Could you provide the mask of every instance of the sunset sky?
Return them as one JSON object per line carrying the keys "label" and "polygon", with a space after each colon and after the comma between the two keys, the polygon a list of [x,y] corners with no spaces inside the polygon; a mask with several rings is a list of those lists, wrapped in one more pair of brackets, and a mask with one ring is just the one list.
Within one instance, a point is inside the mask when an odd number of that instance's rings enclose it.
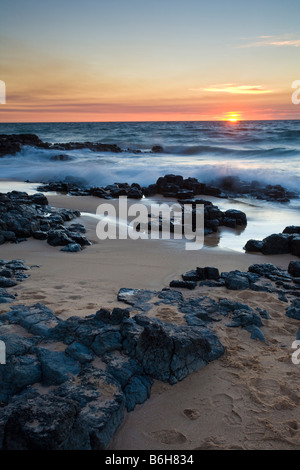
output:
{"label": "sunset sky", "polygon": [[196,120],[221,120],[233,114],[242,119],[300,119],[300,107],[291,103],[292,82],[300,79],[300,0],[294,0],[225,0],[50,0],[0,0],[0,79],[6,83],[6,105],[0,105],[0,122],[109,121]]}

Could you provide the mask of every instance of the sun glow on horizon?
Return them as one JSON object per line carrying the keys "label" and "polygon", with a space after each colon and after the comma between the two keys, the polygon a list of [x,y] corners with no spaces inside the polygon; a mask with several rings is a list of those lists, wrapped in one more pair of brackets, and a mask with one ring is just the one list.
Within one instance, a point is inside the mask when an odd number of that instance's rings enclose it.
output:
{"label": "sun glow on horizon", "polygon": [[241,119],[241,114],[236,112],[227,112],[222,119],[223,120],[229,122],[235,123],[240,121]]}

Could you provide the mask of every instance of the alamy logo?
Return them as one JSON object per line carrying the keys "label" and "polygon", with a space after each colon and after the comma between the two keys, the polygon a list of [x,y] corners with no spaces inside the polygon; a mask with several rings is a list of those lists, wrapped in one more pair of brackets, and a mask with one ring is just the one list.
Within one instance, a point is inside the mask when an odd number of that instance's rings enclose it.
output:
{"label": "alamy logo", "polygon": [[300,80],[295,80],[292,84],[292,88],[296,88],[296,91],[292,93],[292,103],[298,105],[300,102]]}
{"label": "alamy logo", "polygon": [[300,352],[300,340],[295,340],[292,344],[292,349],[297,349],[293,352],[292,356],[292,360],[293,364],[297,365],[300,364],[300,358],[299,360]]}
{"label": "alamy logo", "polygon": [[119,198],[118,217],[116,207],[110,203],[104,203],[99,205],[96,212],[100,219],[96,229],[97,236],[100,240],[111,239],[130,239],[134,240],[141,239],[162,239],[166,240],[175,239],[185,239],[193,242],[185,243],[185,250],[198,250],[203,247],[204,239],[204,205],[200,204],[182,204],[176,203],[170,206],[167,204],[151,204],[149,213],[149,206],[142,203],[138,203],[128,206],[126,195]]}
{"label": "alamy logo", "polygon": [[4,342],[0,340],[0,364],[6,364],[6,347]]}
{"label": "alamy logo", "polygon": [[0,80],[0,104],[6,104],[6,86],[4,81]]}

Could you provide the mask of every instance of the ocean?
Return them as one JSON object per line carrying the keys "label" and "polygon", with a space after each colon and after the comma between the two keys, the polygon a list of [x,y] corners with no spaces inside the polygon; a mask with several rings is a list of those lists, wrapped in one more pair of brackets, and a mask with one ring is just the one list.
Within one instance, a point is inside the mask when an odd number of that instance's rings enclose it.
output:
{"label": "ocean", "polygon": [[[54,180],[78,180],[86,185],[101,186],[118,182],[138,183],[144,185],[154,183],[158,177],[169,173],[180,174],[186,177],[195,177],[202,182],[209,182],[220,176],[236,175],[245,180],[257,180],[273,184],[281,184],[288,189],[300,189],[300,120],[279,121],[201,122],[149,122],[75,123],[34,123],[0,124],[0,133],[6,134],[33,133],[46,142],[98,142],[116,144],[126,151],[118,154],[106,152],[94,152],[88,149],[68,151],[49,150],[27,147],[14,156],[6,156],[0,159],[0,178],[12,179],[21,181],[28,180],[35,182]],[[70,157],[70,161],[52,161],[52,157],[61,153]],[[151,153],[153,145],[163,146],[163,153]]]}

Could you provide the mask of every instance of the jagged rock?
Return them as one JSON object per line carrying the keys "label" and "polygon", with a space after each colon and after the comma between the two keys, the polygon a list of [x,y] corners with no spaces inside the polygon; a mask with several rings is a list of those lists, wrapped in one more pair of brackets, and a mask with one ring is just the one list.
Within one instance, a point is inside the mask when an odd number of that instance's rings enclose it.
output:
{"label": "jagged rock", "polygon": [[82,234],[86,233],[86,230],[83,224],[77,223],[73,223],[69,225],[68,224],[67,230],[70,232],[77,232]]}
{"label": "jagged rock", "polygon": [[151,376],[160,380],[175,383],[183,378],[190,373],[198,370],[214,358],[218,357],[223,354],[225,350],[214,334],[210,330],[199,327],[192,327],[186,326],[178,327],[174,325],[163,325],[156,322],[145,327],[138,341],[136,348],[136,358],[142,364],[144,371]]}
{"label": "jagged rock", "polygon": [[169,285],[171,286],[169,287],[180,288],[185,288],[190,290],[195,289],[196,285],[197,287],[197,282],[193,281],[186,281],[176,280],[172,280]]}
{"label": "jagged rock", "polygon": [[124,392],[126,399],[126,407],[129,412],[134,410],[136,404],[141,404],[145,402],[149,398],[150,394],[152,381],[145,376],[133,376],[129,381],[124,390]]}
{"label": "jagged rock", "polygon": [[9,312],[0,316],[0,322],[12,324],[18,324],[24,328],[29,332],[35,335],[39,335],[48,338],[51,334],[52,330],[58,325],[60,321],[48,308],[41,304],[38,303],[30,307],[22,305],[18,305],[12,308],[13,309]]}
{"label": "jagged rock", "polygon": [[250,284],[248,278],[239,271],[231,271],[225,279],[225,285],[227,289],[234,290],[243,290],[248,289]]}
{"label": "jagged rock", "polygon": [[55,397],[60,397],[69,400],[78,404],[80,411],[78,418],[78,423],[84,432],[83,437],[76,441],[75,445],[68,447],[71,449],[81,449],[84,442],[87,446],[85,436],[88,435],[88,448],[95,450],[102,450],[106,449],[115,432],[123,419],[125,406],[125,398],[120,386],[114,378],[102,371],[91,366],[87,366],[76,378],[60,386],[55,393]]}
{"label": "jagged rock", "polygon": [[65,231],[61,230],[50,230],[48,234],[48,236],[47,243],[52,246],[66,246],[73,243],[73,240],[69,237]]}
{"label": "jagged rock", "polygon": [[48,201],[44,194],[40,193],[36,193],[36,194],[29,196],[32,203],[43,206],[48,205]]}
{"label": "jagged rock", "polygon": [[300,257],[300,237],[293,237],[290,244],[290,252],[294,255]]}
{"label": "jagged rock", "polygon": [[122,337],[119,331],[113,328],[114,327],[104,326],[96,337],[91,345],[91,349],[99,356],[102,356],[108,352],[116,350],[122,350]]}
{"label": "jagged rock", "polygon": [[9,294],[4,288],[0,288],[0,303],[10,303],[14,301],[15,300],[15,296],[13,294]]}
{"label": "jagged rock", "polygon": [[14,394],[22,391],[26,387],[40,381],[41,379],[41,368],[36,356],[32,354],[27,354],[23,356],[11,356],[7,358],[6,364],[0,366],[0,402],[8,402]]}
{"label": "jagged rock", "polygon": [[143,193],[142,190],[136,187],[131,187],[127,194],[128,199],[129,198],[136,199],[141,199],[143,197]]}
{"label": "jagged rock", "polygon": [[251,333],[251,339],[258,340],[263,341],[261,342],[266,342],[266,341],[265,337],[260,329],[255,325],[249,325],[251,326],[246,326],[245,329]]}
{"label": "jagged rock", "polygon": [[69,244],[63,247],[60,251],[67,252],[72,252],[72,253],[76,252],[80,252],[81,250],[81,245],[77,243],[69,243]]}
{"label": "jagged rock", "polygon": [[239,225],[243,226],[247,225],[247,218],[245,213],[239,210],[231,209],[225,212],[225,217],[229,218],[227,219],[231,219],[235,220],[237,225]]}
{"label": "jagged rock", "polygon": [[100,309],[96,314],[95,318],[98,319],[104,323],[110,324],[113,325],[120,325],[123,321],[125,318],[129,318],[130,314],[130,313],[129,309],[114,308],[112,312],[110,314],[110,311],[105,309]]}
{"label": "jagged rock", "polygon": [[266,255],[277,254],[285,254],[290,252],[290,242],[291,238],[290,235],[286,234],[272,234],[264,239],[263,242],[262,253]]}
{"label": "jagged rock", "polygon": [[81,246],[87,246],[91,245],[91,244],[87,238],[83,235],[80,233],[79,233],[72,231],[67,230],[66,232],[69,238],[71,238],[75,244],[79,244]]}
{"label": "jagged rock", "polygon": [[6,277],[0,276],[0,288],[5,288],[12,287],[18,284],[17,283],[17,282],[13,280]]}
{"label": "jagged rock", "polygon": [[36,352],[40,361],[42,370],[42,383],[45,385],[57,385],[61,384],[66,381],[73,375],[78,375],[81,370],[81,367],[79,363],[67,355],[62,351],[53,351],[40,346],[36,348]]}
{"label": "jagged rock", "polygon": [[49,394],[32,398],[24,402],[23,401],[9,405],[6,411],[6,418],[2,426],[2,446],[0,441],[0,447],[4,450],[61,450],[90,449],[89,436],[87,431],[78,419],[79,411],[79,407],[77,403],[69,399]]}
{"label": "jagged rock", "polygon": [[78,342],[74,341],[73,343],[66,348],[65,353],[69,356],[76,361],[77,361],[82,364],[84,364],[93,360],[95,356],[89,348]]}
{"label": "jagged rock", "polygon": [[294,261],[290,261],[288,268],[288,272],[293,276],[296,277],[300,277],[300,261],[296,261],[292,260]]}
{"label": "jagged rock", "polygon": [[155,293],[154,291],[139,289],[133,289],[121,288],[118,293],[118,300],[126,303],[130,305],[134,305],[138,302],[141,303],[145,303],[149,301]]}
{"label": "jagged rock", "polygon": [[155,153],[162,153],[164,151],[162,146],[158,145],[156,145],[152,147],[152,152]]}
{"label": "jagged rock", "polygon": [[300,234],[300,226],[287,226],[283,231],[283,233],[290,234]]}
{"label": "jagged rock", "polygon": [[300,299],[297,299],[292,302],[291,306],[287,308],[286,312],[286,316],[288,316],[288,317],[296,320],[300,320]]}
{"label": "jagged rock", "polygon": [[[209,266],[204,268],[204,273],[205,279],[212,280],[218,280],[220,275],[218,269],[214,267]],[[199,272],[198,269],[200,268],[197,268],[197,272]]]}
{"label": "jagged rock", "polygon": [[44,231],[40,230],[37,230],[33,232],[32,235],[35,239],[42,240],[46,240],[48,237],[48,233]]}
{"label": "jagged rock", "polygon": [[6,357],[15,356],[26,355],[24,354],[30,353],[30,351],[36,343],[37,339],[34,337],[22,337],[19,332],[14,325],[7,324],[0,324],[0,340],[4,341],[6,348]]}
{"label": "jagged rock", "polygon": [[29,195],[25,192],[13,191],[6,194],[0,194],[0,245],[6,242],[19,243],[32,236],[37,239],[44,240],[48,238],[50,244],[57,246],[66,246],[68,243],[77,242],[84,247],[91,243],[82,234],[71,229],[67,230],[63,225],[65,221],[70,221],[76,217],[80,217],[80,212],[75,210],[67,209],[55,208],[48,206],[48,202],[46,197],[40,193]]}
{"label": "jagged rock", "polygon": [[245,251],[250,252],[262,252],[263,246],[263,241],[256,240],[252,239],[248,240],[244,248]]}
{"label": "jagged rock", "polygon": [[227,324],[228,327],[246,327],[251,326],[253,325],[258,327],[263,326],[263,325],[262,321],[260,317],[257,313],[249,311],[248,310],[235,310],[234,313],[233,321],[231,324]]}
{"label": "jagged rock", "polygon": [[182,293],[178,291],[174,291],[174,290],[169,288],[165,288],[158,294],[158,298],[163,300],[160,301],[165,304],[172,304],[177,303],[181,301],[183,301],[183,297]]}
{"label": "jagged rock", "polygon": [[198,281],[199,279],[199,278],[198,274],[196,270],[191,270],[182,275],[182,279],[185,281]]}

